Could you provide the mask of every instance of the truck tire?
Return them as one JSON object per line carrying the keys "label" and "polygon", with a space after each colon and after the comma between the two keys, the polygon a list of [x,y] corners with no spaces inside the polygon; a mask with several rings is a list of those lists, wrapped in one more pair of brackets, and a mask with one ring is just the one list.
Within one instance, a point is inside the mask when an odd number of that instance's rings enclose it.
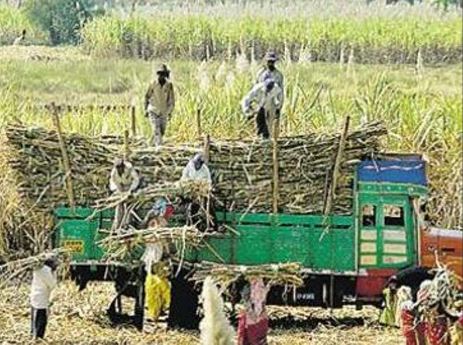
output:
{"label": "truck tire", "polygon": [[144,280],[142,280],[138,282],[137,287],[137,295],[135,298],[134,315],[133,319],[135,327],[140,331],[144,330],[143,329],[144,321],[145,299]]}
{"label": "truck tire", "polygon": [[172,329],[183,329],[194,330],[199,328],[199,323],[200,319],[197,312],[199,299],[199,294],[194,287],[194,283],[190,282],[186,276],[187,272],[183,270],[171,280],[171,301],[168,319],[168,327]]}

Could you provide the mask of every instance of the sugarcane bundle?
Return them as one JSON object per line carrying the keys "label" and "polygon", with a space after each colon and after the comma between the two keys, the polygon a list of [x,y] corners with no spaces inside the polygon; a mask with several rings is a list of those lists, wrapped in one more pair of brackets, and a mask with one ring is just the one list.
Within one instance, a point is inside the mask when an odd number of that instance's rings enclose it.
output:
{"label": "sugarcane bundle", "polygon": [[195,272],[191,279],[196,282],[203,282],[209,275],[218,283],[224,286],[228,286],[242,276],[249,281],[255,278],[260,278],[266,280],[271,284],[276,285],[290,285],[299,286],[303,284],[303,281],[301,277],[301,265],[297,263],[291,263],[269,264],[251,266],[220,264],[205,261],[195,265]]}
{"label": "sugarcane bundle", "polygon": [[41,267],[46,261],[52,258],[63,258],[69,253],[68,250],[61,248],[57,248],[52,250],[43,252],[38,254],[15,260],[9,261],[4,264],[0,265],[0,289],[4,288],[4,286],[13,283],[17,283],[18,280],[22,280],[26,277],[34,270]]}
{"label": "sugarcane bundle", "polygon": [[[34,202],[36,207],[43,210],[49,210],[66,203],[67,197],[64,186],[65,176],[61,154],[56,132],[37,128],[28,128],[18,125],[9,125],[6,130],[7,144],[13,147],[14,157],[8,164],[16,171],[21,182],[17,189],[20,195]],[[66,143],[72,165],[72,176],[74,187],[74,195],[77,205],[86,205],[90,196],[96,198],[107,196],[107,191],[105,187],[114,157],[114,149],[97,141],[74,134],[66,135]]]}
{"label": "sugarcane bundle", "polygon": [[235,334],[234,330],[226,316],[224,302],[219,290],[211,277],[206,277],[202,289],[201,298],[204,316],[199,325],[200,331],[200,345],[234,345]]}
{"label": "sugarcane bundle", "polygon": [[[17,189],[22,196],[33,201],[39,209],[50,210],[57,206],[66,204],[67,197],[65,185],[66,175],[72,178],[75,204],[87,207],[99,200],[106,200],[106,205],[118,204],[117,198],[109,195],[108,182],[114,159],[123,155],[123,138],[109,136],[98,138],[85,137],[75,134],[65,134],[65,142],[71,164],[70,171],[64,173],[63,161],[56,132],[37,128],[29,128],[19,125],[11,125],[6,128],[7,144],[13,147],[14,158],[9,160],[9,165],[18,172],[21,182]],[[272,212],[272,192],[274,183],[272,143],[260,140],[232,140],[211,142],[208,146],[209,167],[212,172],[214,195],[220,206],[230,210],[246,212]],[[326,201],[326,191],[332,180],[331,174],[341,137],[339,133],[331,134],[323,133],[278,139],[278,157],[279,175],[278,207],[280,212],[297,213],[321,213]],[[163,193],[158,191],[179,180],[187,163],[199,150],[202,145],[181,145],[156,148],[150,147],[140,140],[131,140],[129,159],[138,171],[151,192],[144,194],[155,197]],[[346,138],[335,190],[336,197],[333,203],[332,213],[344,214],[352,212],[352,186],[355,173],[355,164],[362,158],[379,150],[379,137],[387,132],[380,123],[371,123],[349,133]]]}
{"label": "sugarcane bundle", "polygon": [[[325,200],[324,192],[331,181],[330,173],[332,169],[335,155],[339,145],[340,135],[336,134],[311,134],[304,136],[278,139],[279,193],[279,207],[283,212],[298,213],[322,213]],[[274,164],[272,153],[273,148],[271,143],[263,143],[259,141],[229,141],[212,143],[210,147],[210,165],[215,173],[215,194],[218,199],[224,200],[236,210],[249,209],[255,212],[268,212],[271,208],[273,181],[272,171]],[[380,123],[373,123],[348,134],[341,162],[340,177],[337,182],[336,195],[333,212],[343,214],[352,212],[352,184],[355,173],[355,165],[362,157],[376,152],[379,148],[379,137],[386,133],[385,129]]]}
{"label": "sugarcane bundle", "polygon": [[442,265],[436,256],[436,267],[434,270],[434,277],[425,288],[426,292],[421,294],[425,297],[415,303],[420,306],[421,311],[425,313],[440,303],[446,310],[450,311],[455,298],[459,291],[459,285],[463,282],[462,278],[457,275],[443,264]]}
{"label": "sugarcane bundle", "polygon": [[162,227],[150,228],[139,230],[134,229],[120,230],[116,233],[109,235],[97,243],[105,249],[106,260],[122,261],[137,253],[137,249],[143,250],[146,245],[152,243],[158,243],[162,245],[174,244],[180,248],[190,247],[194,248],[200,246],[204,237],[210,235],[198,231],[196,227],[192,226],[185,226],[181,227]]}
{"label": "sugarcane bundle", "polygon": [[186,181],[163,182],[146,187],[135,192],[116,193],[100,200],[96,200],[95,205],[96,210],[100,211],[113,208],[123,203],[128,202],[135,204],[143,204],[147,202],[151,202],[159,198],[165,198],[169,200],[179,196],[195,199],[208,198],[210,191],[210,184],[206,181],[198,181],[188,180]]}

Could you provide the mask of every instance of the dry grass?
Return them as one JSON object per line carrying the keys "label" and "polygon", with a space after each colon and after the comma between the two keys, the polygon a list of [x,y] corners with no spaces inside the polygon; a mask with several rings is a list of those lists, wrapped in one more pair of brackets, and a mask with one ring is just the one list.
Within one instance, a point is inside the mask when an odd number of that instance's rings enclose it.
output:
{"label": "dry grass", "polygon": [[[46,339],[48,344],[108,344],[141,344],[191,345],[199,343],[199,334],[195,332],[167,331],[163,323],[156,325],[148,324],[143,334],[130,327],[112,328],[107,322],[105,311],[109,305],[114,288],[108,283],[90,284],[87,289],[80,293],[71,282],[62,282],[54,294],[53,303]],[[381,328],[374,323],[378,311],[370,308],[360,312],[349,308],[334,311],[332,315],[326,310],[301,308],[270,307],[272,326],[268,344],[275,345],[345,344],[344,345],[374,344],[395,345],[402,341],[398,330]],[[30,314],[28,300],[28,286],[22,284],[19,288],[13,287],[0,291],[0,344],[26,344],[30,342],[29,330]],[[287,328],[287,322],[291,322],[293,327]]]}

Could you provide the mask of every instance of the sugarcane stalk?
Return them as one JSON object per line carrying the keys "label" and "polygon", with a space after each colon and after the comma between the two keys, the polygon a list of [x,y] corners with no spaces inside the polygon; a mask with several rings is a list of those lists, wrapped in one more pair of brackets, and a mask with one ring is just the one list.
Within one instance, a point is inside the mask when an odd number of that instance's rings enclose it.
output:
{"label": "sugarcane stalk", "polygon": [[197,110],[196,115],[197,133],[199,139],[200,138],[202,134],[201,119],[201,109],[198,106]]}
{"label": "sugarcane stalk", "polygon": [[130,107],[130,111],[131,127],[132,137],[134,137],[135,138],[137,133],[136,122],[136,109],[135,105],[131,105]]}
{"label": "sugarcane stalk", "polygon": [[70,206],[74,209],[75,207],[75,203],[73,190],[72,179],[72,174],[70,166],[69,158],[62,132],[59,116],[54,103],[52,103],[53,117],[57,133],[62,156],[64,173],[65,173],[66,188],[69,202]]}

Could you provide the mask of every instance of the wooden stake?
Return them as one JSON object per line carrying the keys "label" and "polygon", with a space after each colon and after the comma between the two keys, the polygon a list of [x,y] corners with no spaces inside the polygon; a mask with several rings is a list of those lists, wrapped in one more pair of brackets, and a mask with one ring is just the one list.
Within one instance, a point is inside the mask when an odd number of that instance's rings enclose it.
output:
{"label": "wooden stake", "polygon": [[63,167],[65,175],[66,190],[70,206],[73,210],[75,207],[75,202],[73,190],[72,179],[72,175],[69,158],[66,146],[65,140],[64,140],[60,123],[59,115],[58,111],[54,102],[51,104],[54,123],[57,131],[58,139],[63,161]]}
{"label": "wooden stake", "polygon": [[332,172],[332,177],[330,187],[329,189],[327,202],[325,206],[324,215],[326,216],[330,214],[333,202],[336,197],[337,181],[341,164],[344,149],[348,132],[350,121],[350,116],[346,116],[338,147]]}
{"label": "wooden stake", "polygon": [[[205,135],[204,138],[204,143],[203,154],[204,160],[206,164],[209,162],[210,146],[210,137],[209,135]],[[210,212],[210,192],[207,198],[207,206],[206,210],[207,220],[207,227],[209,230],[210,223],[211,225]]]}
{"label": "wooden stake", "polygon": [[210,148],[210,135],[208,134],[204,136],[204,140],[203,155],[205,162],[207,163],[209,162]]}
{"label": "wooden stake", "polygon": [[273,129],[272,127],[273,133],[273,203],[272,208],[275,215],[278,213],[279,193],[279,173],[278,150],[278,146],[279,124],[279,119],[275,119],[273,123]]}
{"label": "wooden stake", "polygon": [[197,129],[197,133],[198,137],[201,137],[202,133],[201,122],[201,109],[199,108],[198,107],[196,115]]}
{"label": "wooden stake", "polygon": [[128,160],[129,158],[130,153],[129,146],[129,132],[130,131],[126,130],[124,132],[124,150],[123,157],[124,155],[124,160]]}
{"label": "wooden stake", "polygon": [[136,137],[136,108],[133,104],[131,107],[130,105],[130,111],[131,125],[131,129],[132,137]]}

